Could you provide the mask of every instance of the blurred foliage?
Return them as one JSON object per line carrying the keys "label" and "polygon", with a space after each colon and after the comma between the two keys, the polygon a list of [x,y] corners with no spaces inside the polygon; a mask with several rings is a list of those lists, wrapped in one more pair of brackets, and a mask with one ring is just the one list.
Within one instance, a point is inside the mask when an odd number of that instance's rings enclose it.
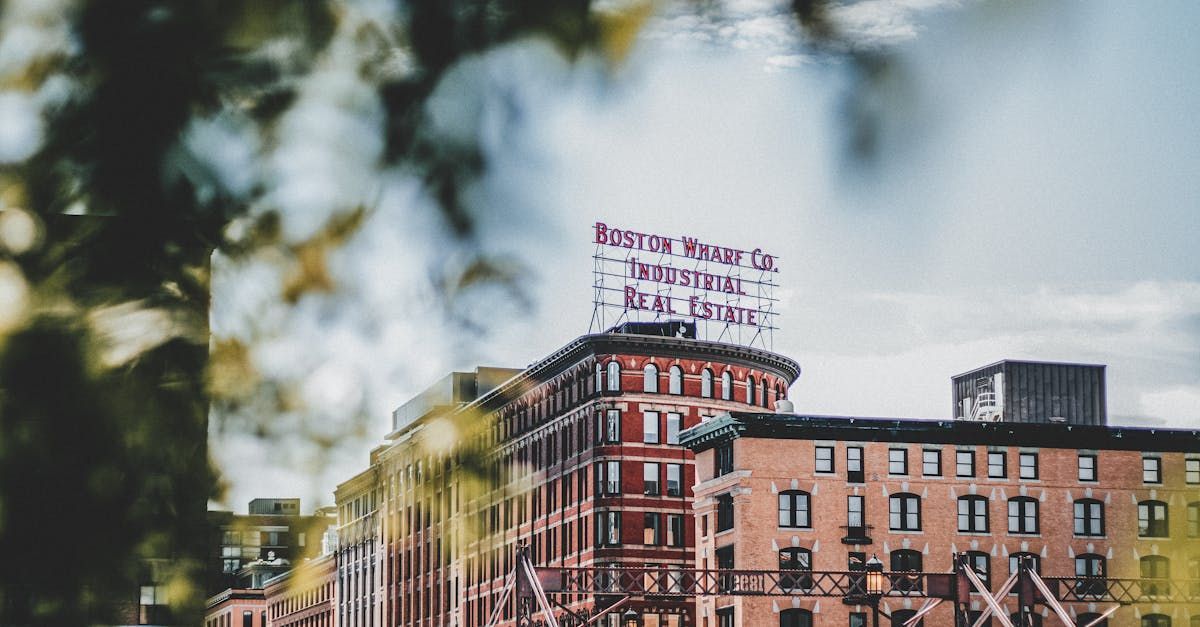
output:
{"label": "blurred foliage", "polygon": [[[209,337],[210,259],[214,250],[236,259],[268,254],[283,271],[278,297],[289,304],[339,289],[328,269],[329,255],[357,232],[372,209],[359,203],[327,207],[318,231],[297,236],[286,229],[290,208],[273,193],[270,177],[221,170],[226,141],[189,142],[197,125],[218,122],[251,147],[249,164],[263,162],[288,141],[286,117],[305,99],[321,96],[312,79],[323,72],[366,87],[381,106],[383,143],[375,166],[379,177],[398,170],[418,177],[442,224],[469,254],[434,286],[449,302],[482,285],[515,290],[520,269],[475,247],[477,211],[463,194],[490,166],[478,143],[451,140],[429,124],[426,105],[442,79],[460,60],[527,37],[547,39],[568,61],[590,54],[617,65],[629,52],[654,3],[636,1],[599,12],[586,0],[416,0],[412,2],[272,0],[8,0],[0,17],[0,89],[0,95],[31,116],[2,121],[29,144],[0,147],[0,466],[0,624],[77,625],[133,621],[140,584],[156,582],[168,589],[173,623],[198,624],[204,593],[195,583],[206,564],[205,504],[220,491],[206,448],[209,406],[236,407],[266,390],[275,405],[256,406],[264,420],[292,400],[281,383],[256,372],[244,339]],[[833,47],[838,38],[820,2],[795,0],[794,11],[817,46]],[[352,116],[361,111],[353,101],[333,99]]]}

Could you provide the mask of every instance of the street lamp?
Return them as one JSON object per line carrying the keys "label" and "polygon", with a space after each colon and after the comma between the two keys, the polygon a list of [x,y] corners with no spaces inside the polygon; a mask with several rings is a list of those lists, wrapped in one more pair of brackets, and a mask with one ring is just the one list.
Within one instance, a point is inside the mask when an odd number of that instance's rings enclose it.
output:
{"label": "street lamp", "polygon": [[621,627],[639,627],[640,623],[640,614],[631,608],[622,613]]}
{"label": "street lamp", "polygon": [[866,593],[873,609],[873,627],[879,627],[879,601],[884,591],[884,586],[883,563],[874,553],[869,561],[865,563],[866,575]]}

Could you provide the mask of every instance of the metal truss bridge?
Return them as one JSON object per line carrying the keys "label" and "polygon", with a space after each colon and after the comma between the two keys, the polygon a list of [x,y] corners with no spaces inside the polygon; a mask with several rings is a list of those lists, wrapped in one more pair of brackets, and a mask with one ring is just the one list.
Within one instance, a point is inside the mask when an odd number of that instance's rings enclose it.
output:
{"label": "metal truss bridge", "polygon": [[[494,627],[511,592],[516,592],[516,625],[558,627],[591,625],[635,599],[679,601],[704,596],[785,597],[831,597],[876,608],[882,598],[908,598],[925,600],[918,612],[904,623],[912,627],[943,601],[954,604],[955,627],[980,627],[991,617],[1003,627],[1032,627],[1037,606],[1049,607],[1064,626],[1089,627],[1097,625],[1123,605],[1179,603],[1200,604],[1200,580],[1130,579],[1099,577],[1041,577],[1032,561],[1023,557],[1017,570],[993,592],[963,554],[956,555],[953,573],[885,572],[878,568],[856,571],[757,570],[618,567],[570,568],[534,567],[524,549],[519,550],[514,571],[509,575],[502,596],[487,624]],[[553,594],[589,594],[616,600],[596,615],[579,615],[552,600]],[[1077,624],[1062,604],[1080,602],[1111,605],[1092,621]],[[1020,609],[1014,621],[1002,608],[1002,602],[1015,591]],[[980,615],[968,617],[971,600],[981,600],[986,605]]]}

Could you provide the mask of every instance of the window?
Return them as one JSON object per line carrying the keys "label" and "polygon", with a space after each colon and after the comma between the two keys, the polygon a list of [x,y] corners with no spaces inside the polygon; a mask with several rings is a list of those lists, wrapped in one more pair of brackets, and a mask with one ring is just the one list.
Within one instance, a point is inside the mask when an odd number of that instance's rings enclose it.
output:
{"label": "window", "polygon": [[834,473],[834,448],[829,446],[817,446],[815,449],[815,471],[821,473]]}
{"label": "window", "polygon": [[619,363],[615,360],[608,362],[607,369],[607,383],[606,387],[608,391],[620,391],[620,379],[621,369]]}
{"label": "window", "polygon": [[1200,459],[1196,458],[1185,459],[1185,482],[1188,484],[1200,484]]}
{"label": "window", "polygon": [[1168,511],[1166,502],[1149,500],[1138,503],[1138,536],[1143,537],[1168,537]]}
{"label": "window", "polygon": [[988,478],[1005,478],[1007,474],[1006,462],[1007,458],[1006,453],[1002,451],[991,451],[987,453],[988,469]]}
{"label": "window", "polygon": [[732,400],[733,380],[731,372],[727,371],[722,373],[721,387],[722,385],[722,400]]}
{"label": "window", "polygon": [[917,531],[921,529],[920,518],[920,500],[915,494],[900,493],[889,496],[889,526],[891,530],[906,531]]}
{"label": "window", "polygon": [[[980,625],[980,627],[992,627],[992,617],[989,615],[981,624],[979,621],[982,616],[982,610],[969,610],[967,613],[967,625],[975,626],[976,625]],[[1012,623],[1015,625],[1019,625],[1019,623]]]}
{"label": "window", "polygon": [[1041,574],[1040,563],[1040,556],[1034,553],[1024,552],[1017,552],[1010,554],[1009,559],[1010,573],[1017,573],[1020,564],[1020,560],[1024,558],[1031,560],[1034,572]]}
{"label": "window", "polygon": [[667,475],[666,482],[666,492],[667,496],[682,496],[682,464],[667,463],[666,468]]}
{"label": "window", "polygon": [[668,393],[676,395],[681,395],[683,392],[683,371],[681,367],[677,365],[673,365],[669,370]]}
{"label": "window", "polygon": [[766,377],[764,377],[761,383],[760,387],[759,400],[759,404],[764,408],[768,406],[768,395],[769,391],[768,388],[768,383]]}
{"label": "window", "polygon": [[990,575],[990,557],[987,553],[979,551],[969,551],[966,553],[967,563],[980,577],[985,586],[990,588],[991,584]]}
{"label": "window", "polygon": [[733,528],[734,520],[734,507],[732,494],[722,494],[717,497],[717,532],[725,531]]}
{"label": "window", "polygon": [[958,531],[963,532],[974,532],[983,533],[988,531],[988,513],[987,509],[988,503],[986,497],[974,495],[958,498]]}
{"label": "window", "polygon": [[867,614],[864,612],[851,612],[849,615],[849,627],[868,627]]}
{"label": "window", "polygon": [[1153,483],[1157,484],[1162,482],[1161,464],[1161,458],[1155,457],[1146,457],[1142,459],[1143,465],[1143,479],[1144,483]]}
{"label": "window", "polygon": [[655,444],[659,443],[659,412],[648,411],[643,413],[643,442]]}
{"label": "window", "polygon": [[1094,454],[1080,454],[1078,457],[1078,477],[1079,481],[1083,481],[1092,482],[1097,481],[1097,456]]}
{"label": "window", "polygon": [[784,609],[780,613],[780,627],[812,627],[813,623],[813,614],[808,610],[797,608]]}
{"label": "window", "polygon": [[755,401],[756,391],[755,378],[751,375],[747,375],[746,382],[746,403],[752,405]]}
{"label": "window", "polygon": [[659,463],[644,462],[643,465],[644,495],[656,496],[660,494]]}
{"label": "window", "polygon": [[810,589],[814,583],[811,576],[812,566],[812,554],[808,549],[797,547],[788,547],[778,551],[779,570],[792,572],[780,577],[780,586],[786,590],[791,590],[795,588]]}
{"label": "window", "polygon": [[721,476],[729,473],[733,471],[733,445],[731,441],[718,446],[714,452],[714,476]]}
{"label": "window", "polygon": [[908,475],[907,462],[907,449],[901,448],[893,448],[889,450],[889,474],[894,475]]}
{"label": "window", "polygon": [[603,390],[603,366],[599,363],[595,363],[594,382],[594,392],[598,393]]}
{"label": "window", "polygon": [[711,369],[706,368],[702,370],[701,377],[701,396],[704,398],[713,398],[713,374]]}
{"label": "window", "polygon": [[847,481],[853,483],[864,483],[865,479],[863,467],[863,451],[862,447],[847,447],[846,451],[847,463]]}
{"label": "window", "polygon": [[[889,560],[889,570],[893,573],[921,572],[923,557],[919,551],[908,549],[900,549],[891,552]],[[893,588],[904,592],[922,590],[920,577],[899,574],[895,574],[891,576]]]}
{"label": "window", "polygon": [[1039,478],[1038,457],[1038,453],[1019,453],[1019,478],[1029,480],[1035,480]]}
{"label": "window", "polygon": [[596,463],[595,467],[598,489],[598,493],[605,496],[621,494],[620,467],[620,462],[615,460]]}
{"label": "window", "polygon": [[1194,538],[1200,537],[1200,502],[1192,502],[1187,504],[1187,537]]}
{"label": "window", "polygon": [[847,495],[847,536],[853,538],[861,538],[865,536],[864,507],[865,497],[858,495]]}
{"label": "window", "polygon": [[242,627],[253,627],[253,611],[243,611],[242,620]]}
{"label": "window", "polygon": [[607,511],[598,513],[596,518],[597,524],[597,530],[596,537],[598,545],[603,546],[615,546],[620,545],[621,541],[620,536],[621,523],[620,512],[616,511]]}
{"label": "window", "polygon": [[1101,501],[1093,499],[1082,499],[1074,501],[1074,534],[1078,536],[1102,536],[1104,532],[1104,506]]}
{"label": "window", "polygon": [[644,513],[644,524],[643,545],[656,546],[662,543],[661,529],[660,526],[661,518],[659,514],[655,513]]}
{"label": "window", "polygon": [[1008,532],[1013,533],[1034,534],[1039,533],[1038,508],[1038,501],[1029,497],[1014,497],[1008,501]]}
{"label": "window", "polygon": [[1106,562],[1104,557],[1097,554],[1078,554],[1075,559],[1075,577],[1083,579],[1076,582],[1076,594],[1083,595],[1102,595],[1106,593],[1106,587],[1105,582],[1101,580],[1106,576]]}
{"label": "window", "polygon": [[807,492],[799,491],[784,491],[779,494],[778,501],[779,506],[778,523],[780,527],[805,528],[811,528],[810,513],[810,496]]}
{"label": "window", "polygon": [[975,455],[973,450],[961,451],[956,451],[956,476],[961,477],[975,477]]}
{"label": "window", "polygon": [[942,472],[941,465],[941,459],[940,450],[922,450],[922,471],[924,476],[941,476]]}
{"label": "window", "polygon": [[659,391],[658,374],[658,369],[653,363],[647,363],[643,370],[643,391],[649,393],[656,393]]}
{"label": "window", "polygon": [[621,414],[620,410],[614,409],[610,409],[605,412],[604,435],[604,441],[607,443],[620,443],[620,422]]}
{"label": "window", "polygon": [[717,568],[722,569],[731,569],[735,568],[735,560],[734,545],[730,545],[718,548],[714,552],[717,564]]}
{"label": "window", "polygon": [[1169,616],[1164,614],[1149,614],[1147,615],[1143,615],[1140,623],[1141,627],[1171,627],[1171,620]]}
{"label": "window", "polygon": [[666,443],[675,445],[679,444],[679,432],[681,431],[682,415],[678,413],[668,413],[666,417]]}
{"label": "window", "polygon": [[[1140,577],[1144,579],[1167,580],[1170,576],[1170,563],[1167,557],[1157,555],[1142,556],[1139,561]],[[1169,593],[1170,583],[1165,581],[1142,582],[1143,593],[1152,596]]]}
{"label": "window", "polygon": [[[916,610],[908,609],[900,609],[892,611],[891,615],[891,621],[890,623],[892,627],[904,627],[907,621],[916,614]],[[923,619],[917,622],[917,627],[923,627],[924,624]]]}
{"label": "window", "polygon": [[724,608],[720,608],[716,610],[717,622],[717,627],[734,627],[734,607],[726,607]]}
{"label": "window", "polygon": [[667,514],[667,546],[674,547],[682,547],[684,542],[684,518],[682,514]]}

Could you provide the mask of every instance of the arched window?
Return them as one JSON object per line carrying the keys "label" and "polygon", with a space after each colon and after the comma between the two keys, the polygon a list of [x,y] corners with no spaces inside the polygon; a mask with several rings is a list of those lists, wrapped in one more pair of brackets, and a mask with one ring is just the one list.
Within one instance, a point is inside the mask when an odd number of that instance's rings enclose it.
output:
{"label": "arched window", "polygon": [[1105,557],[1092,553],[1086,553],[1075,556],[1075,577],[1082,579],[1076,582],[1076,594],[1081,595],[1103,595],[1107,589],[1103,580],[1106,575],[1106,564]]}
{"label": "arched window", "polygon": [[[1083,613],[1078,615],[1077,620],[1077,625],[1088,625],[1101,616],[1097,613]],[[1103,619],[1093,625],[1095,627],[1108,627],[1107,619]],[[1200,627],[1200,622],[1195,623],[1195,627]]]}
{"label": "arched window", "polygon": [[607,363],[607,382],[606,389],[609,391],[620,391],[620,383],[621,369],[619,364],[615,359]]}
{"label": "arched window", "polygon": [[733,396],[733,380],[731,372],[727,370],[728,371],[723,372],[721,378],[722,394],[721,398],[724,400],[732,400]]}
{"label": "arched window", "polygon": [[1171,621],[1170,617],[1164,614],[1148,614],[1142,616],[1140,623],[1141,627],[1171,627]]}
{"label": "arched window", "polygon": [[1026,558],[1032,561],[1032,565],[1034,572],[1041,574],[1040,565],[1040,556],[1034,553],[1026,552],[1014,552],[1009,555],[1009,559],[1010,573],[1017,573],[1021,559]]}
{"label": "arched window", "polygon": [[595,365],[594,382],[594,391],[599,394],[603,389],[603,367],[598,361]]}
{"label": "arched window", "polygon": [[713,374],[711,370],[712,369],[704,368],[701,374],[701,396],[704,398],[713,398]]}
{"label": "arched window", "polygon": [[807,610],[798,608],[783,609],[780,613],[780,627],[812,627],[813,623],[813,616],[811,612]]}
{"label": "arched window", "polygon": [[958,532],[969,532],[984,533],[988,532],[988,501],[986,497],[978,495],[960,496],[957,503],[958,521]]}
{"label": "arched window", "polygon": [[779,566],[780,571],[790,571],[785,575],[781,576],[780,581],[781,587],[788,591],[794,588],[810,589],[814,583],[811,576],[812,566],[812,555],[810,550],[798,547],[790,547],[782,549],[778,552]]}
{"label": "arched window", "polygon": [[1038,501],[1030,497],[1014,497],[1008,501],[1008,532],[1013,533],[1021,533],[1034,534],[1039,533]]}
{"label": "arched window", "polygon": [[990,571],[990,557],[987,552],[977,551],[966,551],[967,562],[974,571],[978,574],[984,585],[990,588],[991,584]]}
{"label": "arched window", "polygon": [[654,364],[648,363],[644,368],[644,376],[643,391],[649,393],[658,393],[658,369]]}
{"label": "arched window", "polygon": [[679,395],[683,393],[683,371],[681,367],[676,364],[669,369],[669,394]]}
{"label": "arched window", "polygon": [[[908,609],[900,609],[892,612],[891,617],[891,627],[904,627],[905,623],[916,614],[916,610]],[[918,627],[923,627],[924,623],[922,618],[917,624]]]}
{"label": "arched window", "polygon": [[917,531],[921,530],[920,511],[920,499],[917,495],[908,493],[898,493],[889,496],[889,529],[896,531]]}
{"label": "arched window", "polygon": [[1142,588],[1144,593],[1151,596],[1169,593],[1169,582],[1164,581],[1170,577],[1170,563],[1167,557],[1157,555],[1142,556],[1139,561],[1140,577],[1144,580],[1164,580],[1162,581],[1142,581]]}
{"label": "arched window", "polygon": [[1143,537],[1168,537],[1168,511],[1166,502],[1153,500],[1138,502],[1138,536]]}
{"label": "arched window", "polygon": [[746,384],[746,398],[745,402],[750,405],[755,404],[756,386],[755,378],[751,375],[747,375]]}
{"label": "arched window", "polygon": [[1104,505],[1101,501],[1094,499],[1079,499],[1074,502],[1074,534],[1080,536],[1100,536],[1104,534]]}
{"label": "arched window", "polygon": [[910,549],[899,549],[891,552],[890,557],[890,570],[893,574],[893,587],[898,590],[909,591],[920,589],[920,577],[899,574],[909,572],[918,573],[922,571],[922,554],[918,551]]}
{"label": "arched window", "polygon": [[779,505],[778,520],[779,527],[806,528],[811,528],[810,505],[810,495],[806,492],[795,490],[779,492],[778,501]]}

